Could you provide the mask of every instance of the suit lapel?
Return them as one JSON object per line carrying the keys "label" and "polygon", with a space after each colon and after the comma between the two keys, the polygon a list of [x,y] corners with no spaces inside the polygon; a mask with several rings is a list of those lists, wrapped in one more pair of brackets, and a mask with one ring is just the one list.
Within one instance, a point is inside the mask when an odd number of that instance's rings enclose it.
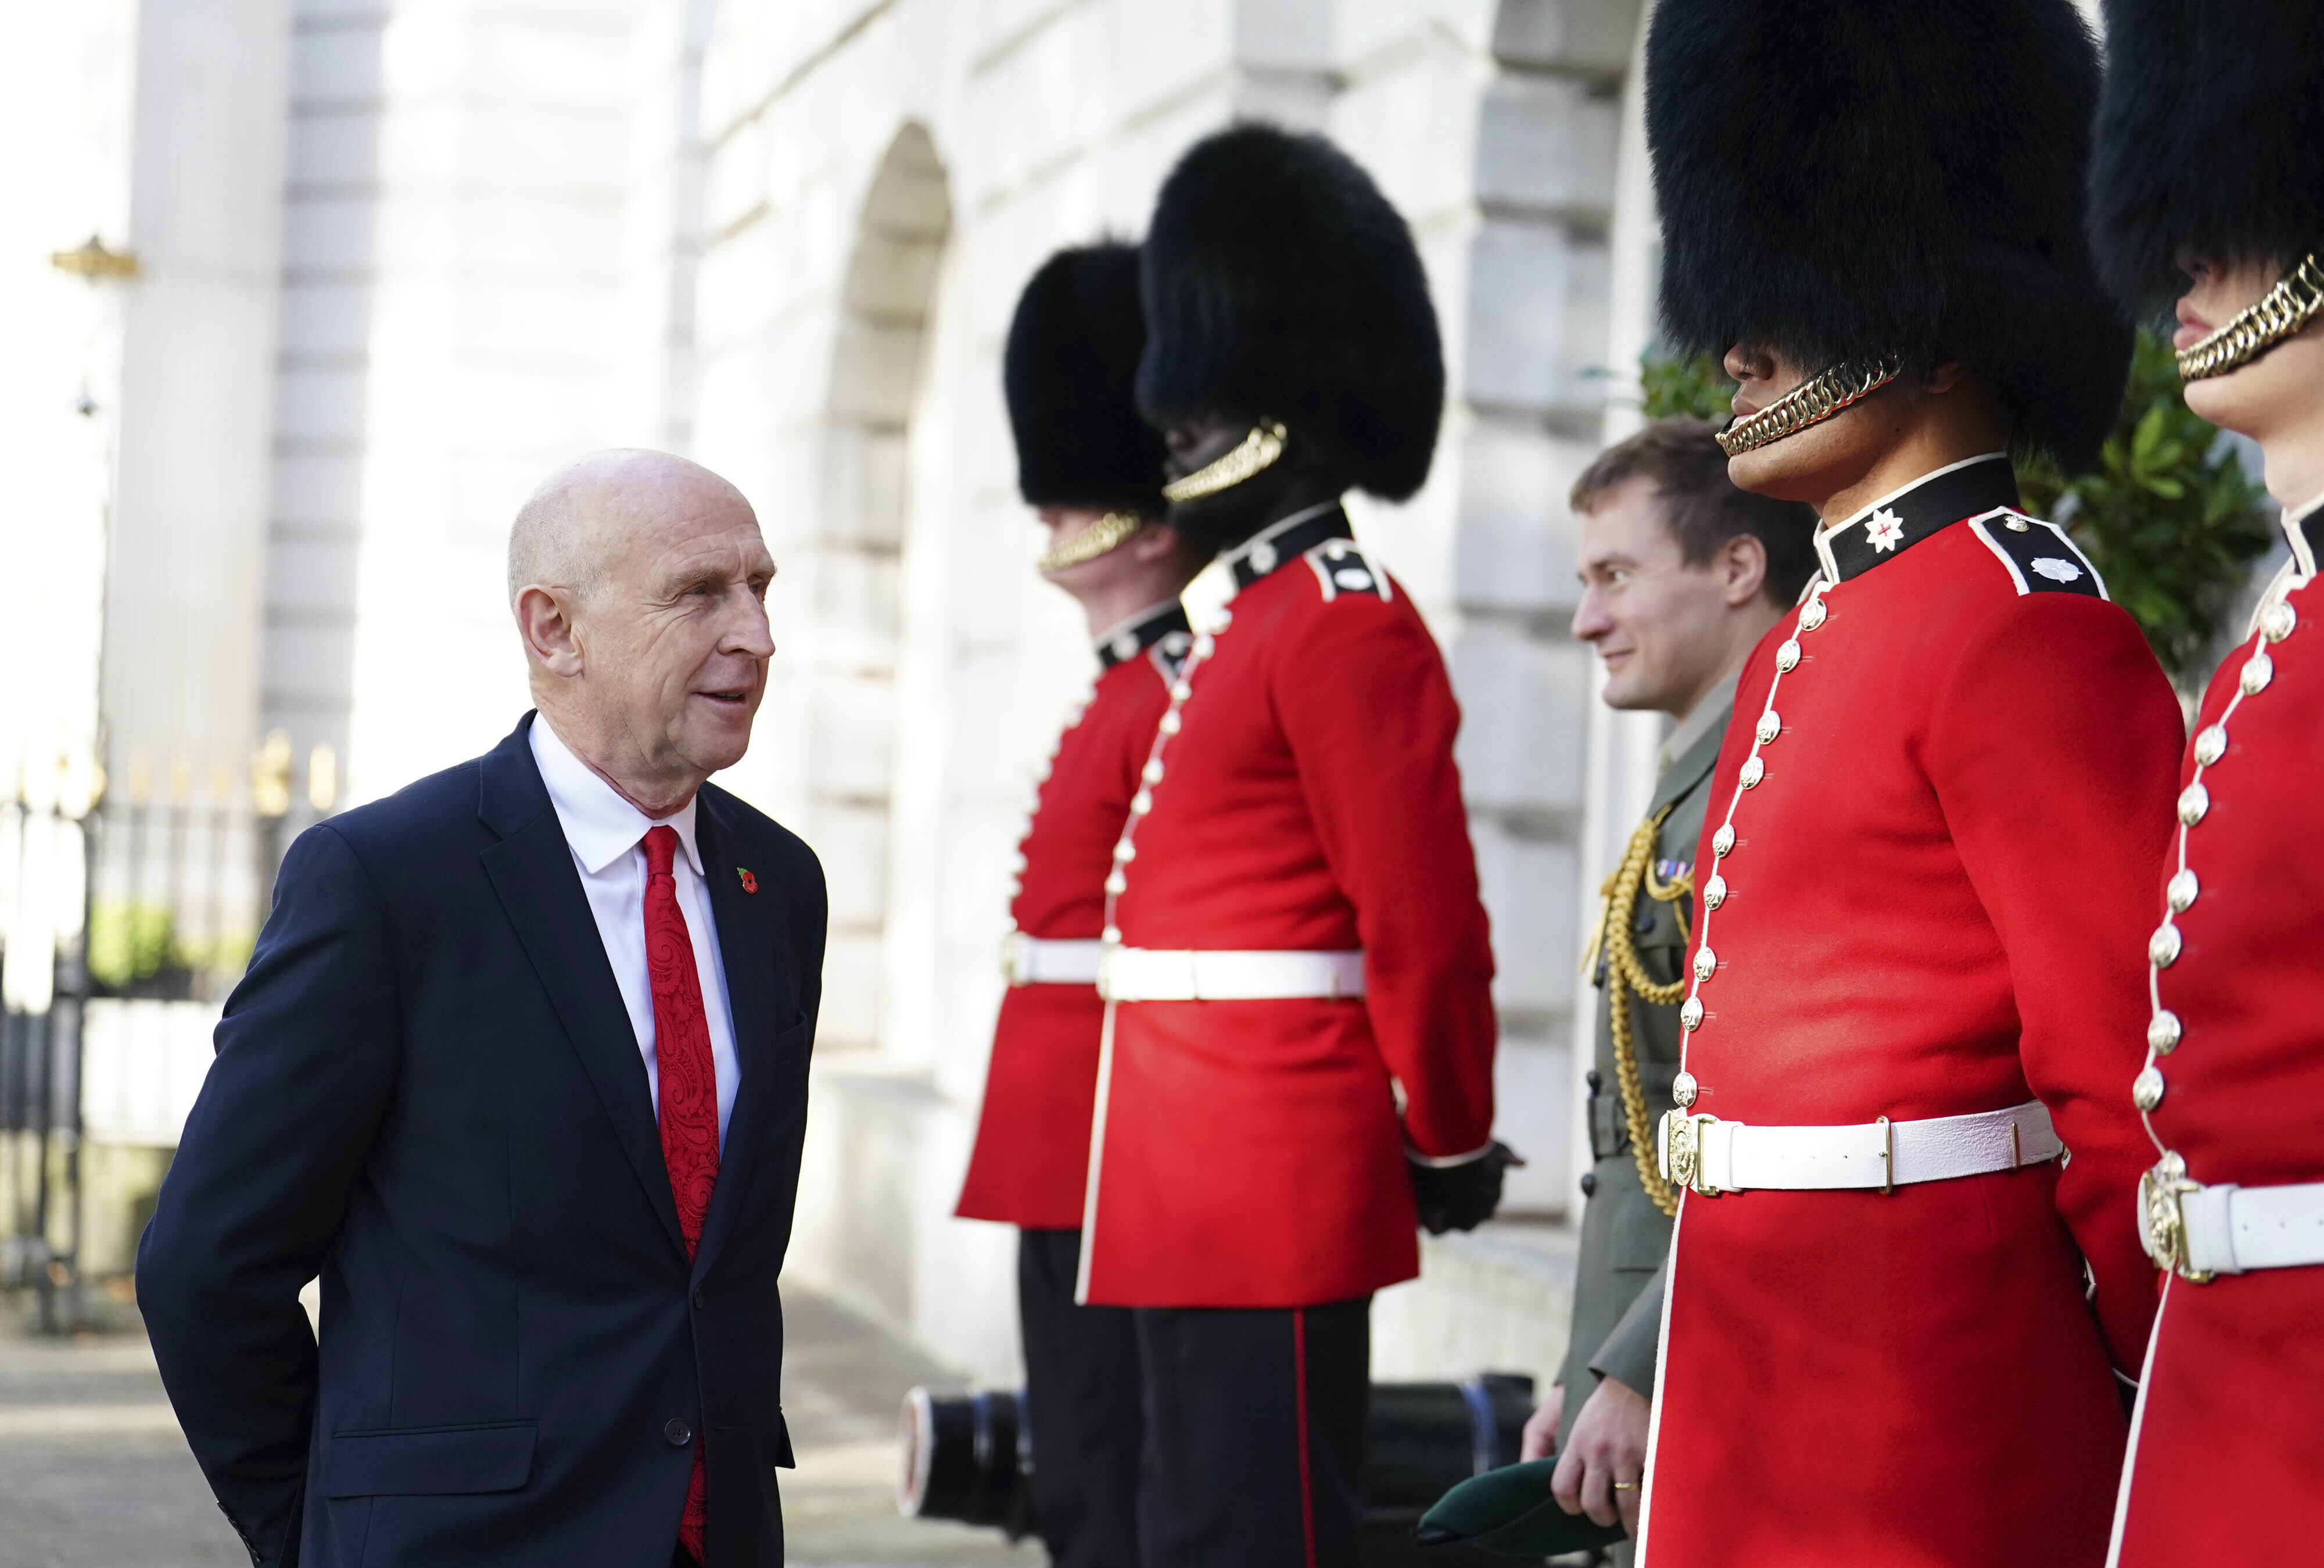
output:
{"label": "suit lapel", "polygon": [[1646,813],[1649,818],[1694,789],[1714,767],[1732,712],[1731,704],[1727,712],[1710,726],[1659,778]]}
{"label": "suit lapel", "polygon": [[697,799],[696,835],[727,991],[739,1078],[721,1153],[719,1172],[696,1259],[696,1277],[706,1270],[732,1226],[746,1194],[752,1166],[771,1109],[765,1102],[770,1076],[765,1050],[788,1020],[777,1016],[772,978],[778,893],[762,886],[756,893],[745,891],[739,873],[751,863],[748,848],[734,832],[718,798],[706,787]]}
{"label": "suit lapel", "polygon": [[683,1242],[660,1146],[641,1054],[566,839],[531,755],[528,737],[530,715],[516,733],[484,759],[479,815],[502,840],[482,853],[484,867],[613,1124],[613,1130],[673,1245],[683,1254]]}

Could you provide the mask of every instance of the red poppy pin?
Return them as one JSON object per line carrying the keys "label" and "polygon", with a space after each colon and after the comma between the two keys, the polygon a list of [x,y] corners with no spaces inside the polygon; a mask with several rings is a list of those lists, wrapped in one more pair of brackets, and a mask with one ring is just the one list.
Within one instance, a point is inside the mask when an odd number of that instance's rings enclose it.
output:
{"label": "red poppy pin", "polygon": [[758,890],[757,880],[752,872],[744,868],[737,867],[736,871],[745,894],[754,894]]}

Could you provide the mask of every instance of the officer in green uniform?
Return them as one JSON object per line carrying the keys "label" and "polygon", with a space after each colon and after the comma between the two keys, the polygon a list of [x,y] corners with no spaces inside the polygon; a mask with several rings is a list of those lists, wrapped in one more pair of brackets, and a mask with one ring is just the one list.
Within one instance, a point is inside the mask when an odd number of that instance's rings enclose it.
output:
{"label": "officer in green uniform", "polygon": [[1793,604],[1813,568],[1812,511],[1735,489],[1709,422],[1659,420],[1597,457],[1572,489],[1582,594],[1572,633],[1595,648],[1605,671],[1604,700],[1617,709],[1660,711],[1674,717],[1649,807],[1604,888],[1605,904],[1584,964],[1600,992],[1588,1117],[1593,1167],[1582,1180],[1585,1201],[1569,1350],[1556,1385],[1526,1427],[1524,1458],[1559,1453],[1554,1490],[1566,1509],[1635,1528],[1659,1341],[1663,1268],[1678,1200],[1656,1169],[1652,1130],[1671,1103],[1671,1082],[1678,1067],[1683,958],[1695,914],[1692,861],[1740,668],[1754,645]]}

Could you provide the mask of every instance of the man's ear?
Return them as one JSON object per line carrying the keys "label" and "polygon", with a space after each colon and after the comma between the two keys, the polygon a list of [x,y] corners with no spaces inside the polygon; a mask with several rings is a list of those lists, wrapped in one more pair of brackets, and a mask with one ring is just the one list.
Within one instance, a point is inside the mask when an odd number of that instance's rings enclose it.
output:
{"label": "man's ear", "polygon": [[1168,558],[1181,548],[1181,540],[1175,527],[1168,523],[1148,519],[1129,540],[1127,547],[1132,558],[1144,564],[1155,564]]}
{"label": "man's ear", "polygon": [[570,679],[583,672],[583,652],[576,623],[572,591],[531,585],[521,590],[514,606],[515,619],[530,659],[549,673]]}
{"label": "man's ear", "polygon": [[1929,393],[1939,394],[1950,392],[1960,383],[1963,377],[1963,367],[1960,362],[1945,361],[1937,364],[1930,369],[1924,383],[1924,388]]}
{"label": "man's ear", "polygon": [[1168,522],[1149,521],[1131,540],[1128,547],[1141,565],[1157,566],[1175,560],[1190,576],[1208,562],[1209,556]]}
{"label": "man's ear", "polygon": [[1721,548],[1714,562],[1720,577],[1723,601],[1729,608],[1739,608],[1763,594],[1766,577],[1767,558],[1764,542],[1752,534],[1733,535]]}

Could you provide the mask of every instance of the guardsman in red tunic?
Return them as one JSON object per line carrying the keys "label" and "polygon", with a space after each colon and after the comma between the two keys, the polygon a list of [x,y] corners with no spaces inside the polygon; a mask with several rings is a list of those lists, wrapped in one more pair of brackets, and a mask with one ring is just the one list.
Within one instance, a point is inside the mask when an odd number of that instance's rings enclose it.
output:
{"label": "guardsman in red tunic", "polygon": [[2130,340],[2098,289],[2081,232],[2083,175],[2098,71],[2091,38],[2069,0],[1660,0],[1647,42],[1647,126],[1665,230],[1664,317],[1674,343],[1725,351],[1738,417],[1722,436],[1738,486],[1812,504],[1821,572],[1746,663],[1705,818],[1675,1110],[1660,1129],[1661,1168],[1680,1187],[1638,1561],[1650,1568],[2094,1568],[2102,1561],[2126,1424],[2122,1389],[2139,1367],[2155,1298],[2129,1207],[2149,1151],[2122,1091],[2138,1067],[2140,897],[2159,869],[2181,728],[2177,704],[2142,636],[2061,529],[2021,512],[2008,449],[2048,447],[2071,473],[2093,457],[2118,408]]}
{"label": "guardsman in red tunic", "polygon": [[1096,989],[1105,880],[1176,669],[1192,640],[1177,595],[1202,562],[1163,518],[1164,446],[1138,413],[1132,386],[1144,337],[1135,247],[1105,244],[1058,253],[1033,276],[1019,303],[1004,355],[1004,385],[1019,460],[1019,490],[1052,533],[1038,569],[1084,607],[1102,672],[1058,742],[1026,833],[1003,964],[1010,983],[997,1024],[980,1125],[957,1213],[1019,1226],[1019,1305],[1034,1461],[1031,1482],[1036,1526],[1058,1568],[1130,1568],[1139,1562],[1137,1511],[1141,1423],[1136,1336],[1127,1310],[1075,1305],[1083,1203],[1104,1010]]}
{"label": "guardsman in red tunic", "polygon": [[2292,553],[2200,705],[2163,872],[2144,898],[2144,1067],[2123,1087],[2153,1139],[2140,1213],[2164,1287],[2116,1510],[2115,1562],[2124,1568],[2307,1563],[2324,1557],[2324,927],[2314,900],[2323,867],[2314,827],[2316,781],[2324,775],[2324,590],[2314,586],[2324,546],[2324,4],[2303,0],[2108,0],[2108,82],[2098,123],[2092,230],[2109,284],[2132,309],[2156,315],[2177,295],[2179,358],[2189,409],[2258,443]]}
{"label": "guardsman in red tunic", "polygon": [[1356,1564],[1371,1293],[1418,1272],[1415,1225],[1473,1226],[1496,1206],[1508,1152],[1492,1141],[1492,964],[1452,750],[1459,718],[1440,651],[1404,589],[1354,542],[1338,498],[1351,485],[1398,501],[1420,487],[1432,455],[1444,384],[1434,315],[1408,229],[1361,171],[1323,139],[1244,125],[1197,143],[1166,180],[1143,252],[1148,339],[1139,378],[1139,403],[1171,442],[1173,522],[1206,548],[1232,598],[1197,625],[1112,856],[1102,988],[1110,1002],[1086,1198],[1082,1298],[1135,1308],[1148,1420],[1140,1521],[1148,1568]]}

